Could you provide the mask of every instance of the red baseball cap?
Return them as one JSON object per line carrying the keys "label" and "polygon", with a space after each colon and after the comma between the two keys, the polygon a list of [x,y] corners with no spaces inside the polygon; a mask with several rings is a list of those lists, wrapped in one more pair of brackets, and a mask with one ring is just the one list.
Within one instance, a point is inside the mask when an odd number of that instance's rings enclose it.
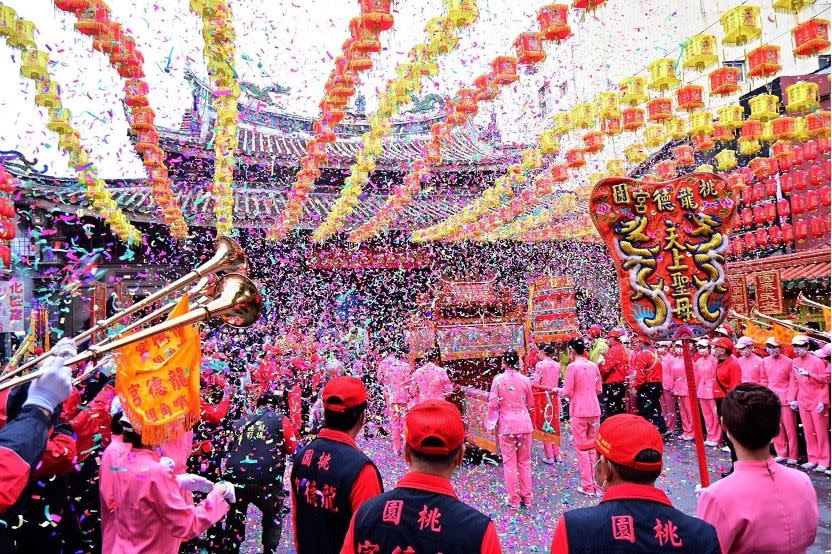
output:
{"label": "red baseball cap", "polygon": [[406,417],[406,438],[408,446],[413,450],[420,453],[430,455],[448,455],[456,449],[463,443],[465,436],[465,430],[461,415],[457,407],[453,404],[445,400],[428,400],[413,407]]}
{"label": "red baseball cap", "polygon": [[366,389],[362,381],[356,378],[349,376],[339,376],[333,378],[325,385],[322,396],[325,409],[334,412],[344,412],[346,409],[356,407],[366,403]]}
{"label": "red baseball cap", "polygon": [[595,445],[596,450],[607,459],[622,466],[641,471],[653,471],[662,469],[662,460],[655,462],[644,462],[636,461],[636,456],[645,449],[653,449],[663,455],[663,441],[656,427],[641,416],[629,414],[618,414],[608,418],[600,425],[596,436]]}
{"label": "red baseball cap", "polygon": [[734,348],[734,343],[729,338],[725,337],[719,337],[712,340],[711,345],[715,347],[723,347],[726,351],[731,352]]}

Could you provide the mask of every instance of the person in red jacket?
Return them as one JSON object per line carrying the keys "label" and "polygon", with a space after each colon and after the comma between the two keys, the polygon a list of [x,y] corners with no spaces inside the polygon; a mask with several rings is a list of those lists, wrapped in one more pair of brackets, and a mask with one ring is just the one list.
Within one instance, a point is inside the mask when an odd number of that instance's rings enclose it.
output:
{"label": "person in red jacket", "polygon": [[637,406],[639,415],[652,422],[663,436],[668,436],[670,432],[662,412],[661,403],[661,397],[663,392],[662,381],[662,365],[659,356],[646,339],[640,338],[639,343],[639,351],[633,358],[632,364],[634,371],[634,386],[637,396]]}
{"label": "person in red jacket", "polygon": [[606,334],[610,346],[598,364],[602,380],[602,412],[601,421],[608,417],[625,412],[626,382],[630,360],[627,352],[619,340],[622,335],[621,331],[615,329]]}
{"label": "person in red jacket", "polygon": [[[722,402],[728,393],[741,383],[742,375],[741,368],[732,355],[734,348],[734,343],[724,335],[712,340],[713,355],[717,358],[717,365],[713,388],[713,394],[716,404],[718,417],[722,418]],[[722,440],[730,452],[732,465],[726,475],[733,471],[733,464],[737,459],[733,444],[722,430]]]}

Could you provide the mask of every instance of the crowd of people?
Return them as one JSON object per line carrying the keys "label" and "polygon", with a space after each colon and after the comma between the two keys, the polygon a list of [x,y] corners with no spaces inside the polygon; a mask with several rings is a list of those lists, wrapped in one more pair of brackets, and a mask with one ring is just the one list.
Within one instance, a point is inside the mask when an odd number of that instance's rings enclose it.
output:
{"label": "crowd of people", "polygon": [[[339,360],[335,354],[309,347],[316,342],[297,331],[275,342],[252,371],[236,381],[217,344],[206,336],[202,380],[202,418],[196,428],[161,446],[144,445],[113,387],[113,363],[106,364],[80,389],[73,389],[64,360],[75,354],[74,343],[62,339],[42,366],[43,376],[7,394],[0,440],[2,533],[3,551],[84,552],[237,552],[245,539],[251,504],[262,513],[262,551],[277,552],[286,518],[291,517],[294,547],[300,553],[500,552],[500,536],[489,517],[458,499],[451,480],[464,459],[465,423],[457,405],[450,402],[455,386],[436,349],[410,364],[401,348],[392,348],[367,371],[353,371],[358,359]],[[818,522],[817,496],[806,471],[829,475],[829,347],[797,334],[787,346],[770,337],[763,348],[726,325],[695,343],[693,383],[685,371],[683,343],[651,343],[614,328],[606,333],[594,325],[565,345],[543,344],[524,353],[506,352],[489,391],[485,426],[497,433],[508,508],[534,510],[531,464],[533,384],[549,391],[568,407],[561,416],[568,421],[583,494],[601,498],[597,507],[567,511],[552,529],[552,552],[616,551],[623,545],[636,552],[800,552],[815,542]],[[706,446],[728,448],[733,463],[722,479],[701,490],[696,514],[682,514],[654,484],[662,471],[665,440],[694,441],[692,395],[699,399]],[[371,427],[411,468],[392,490],[384,491],[381,469],[359,447],[355,439]],[[556,464],[568,454],[550,443],[543,450],[543,463]],[[804,450],[808,461],[794,469]]]}

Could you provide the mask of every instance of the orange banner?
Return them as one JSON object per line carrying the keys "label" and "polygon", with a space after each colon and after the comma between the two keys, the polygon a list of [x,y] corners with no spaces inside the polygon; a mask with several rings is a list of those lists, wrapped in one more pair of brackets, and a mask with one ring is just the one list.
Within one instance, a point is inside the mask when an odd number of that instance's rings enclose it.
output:
{"label": "orange banner", "polygon": [[[116,351],[117,372],[116,377],[116,389],[122,402],[123,409],[137,432],[141,434],[143,443],[151,445],[161,444],[175,439],[195,425],[200,416],[199,371],[201,360],[201,343],[197,325],[189,325],[168,332],[160,333]],[[187,312],[190,296],[186,294],[172,311],[168,319],[174,318]]]}

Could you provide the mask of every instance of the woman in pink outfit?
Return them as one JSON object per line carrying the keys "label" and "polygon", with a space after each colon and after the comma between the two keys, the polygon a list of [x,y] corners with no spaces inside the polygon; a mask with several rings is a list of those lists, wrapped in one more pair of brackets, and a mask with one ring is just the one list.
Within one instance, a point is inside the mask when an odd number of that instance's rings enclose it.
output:
{"label": "woman in pink outfit", "polygon": [[453,392],[453,386],[445,369],[435,364],[439,361],[439,351],[435,349],[429,352],[426,357],[426,363],[414,371],[410,378],[408,389],[410,397],[409,408],[428,400],[444,399]]}
{"label": "woman in pink outfit", "polygon": [[768,388],[752,383],[742,383],[728,393],[722,403],[722,425],[735,447],[737,457],[733,473],[702,490],[700,494],[696,516],[716,527],[722,553],[763,552],[773,554],[787,554],[803,552],[815,542],[819,521],[816,491],[809,477],[803,472],[777,464],[770,456],[770,443],[779,431],[782,406],[776,394]]}
{"label": "woman in pink outfit", "polygon": [[[541,348],[543,359],[536,364],[531,380],[532,385],[540,386],[552,391],[558,387],[561,370],[560,364],[554,359],[557,354],[556,348],[550,344],[546,344]],[[561,462],[561,458],[560,447],[554,444],[548,442],[544,442],[544,457],[542,461],[547,464],[552,464],[556,461]],[[551,395],[553,406],[553,417],[559,418],[561,411],[560,397],[556,394]]]}
{"label": "woman in pink outfit", "polygon": [[403,453],[404,428],[404,421],[410,396],[408,390],[408,382],[410,378],[411,368],[409,364],[396,356],[397,352],[393,350],[378,364],[378,378],[384,390],[387,416],[389,420],[394,450],[397,454]]}
{"label": "woman in pink outfit", "polygon": [[739,357],[737,358],[737,362],[741,369],[742,375],[742,382],[748,382],[761,383],[764,369],[762,359],[754,351],[756,346],[750,337],[744,336],[738,339],[736,345],[736,349],[739,353]]}
{"label": "woman in pink outfit", "polygon": [[506,351],[502,359],[503,372],[493,379],[488,399],[488,412],[485,427],[490,430],[497,428],[501,456],[503,461],[504,475],[508,504],[514,507],[520,507],[521,503],[527,507],[531,506],[531,450],[533,426],[529,410],[533,408],[535,403],[529,378],[519,372],[519,355],[513,351]]}
{"label": "woman in pink outfit", "polygon": [[672,377],[672,389],[675,400],[676,407],[680,415],[682,426],[682,432],[681,439],[688,441],[693,440],[693,429],[688,386],[681,340],[677,340],[674,344],[673,353],[674,357],[670,364],[670,368]]}
{"label": "woman in pink outfit", "polygon": [[564,387],[559,390],[559,395],[570,398],[570,419],[581,482],[578,491],[586,495],[601,496],[601,491],[594,482],[594,465],[598,459],[594,441],[596,436],[601,414],[598,396],[602,390],[602,382],[598,366],[586,358],[583,338],[576,338],[569,342],[570,353],[573,361],[568,365]]}
{"label": "woman in pink outfit", "polygon": [[662,365],[662,382],[663,390],[661,400],[662,413],[664,417],[668,429],[675,432],[678,427],[679,421],[679,416],[673,391],[673,377],[671,369],[671,365],[675,357],[673,352],[670,348],[670,341],[661,341],[656,344],[656,350]]}
{"label": "woman in pink outfit", "polygon": [[805,469],[813,469],[820,473],[826,472],[830,466],[829,415],[829,390],[830,378],[829,367],[819,358],[809,352],[809,338],[803,335],[797,335],[792,340],[794,352],[792,379],[789,391],[789,403],[792,409],[798,409],[805,434],[808,458],[808,462],[801,466]]}
{"label": "woman in pink outfit", "polygon": [[708,340],[704,338],[698,340],[696,344],[698,356],[694,360],[694,371],[697,387],[696,391],[705,425],[706,440],[705,445],[713,447],[717,447],[721,433],[713,392],[714,382],[716,374],[717,359],[712,355]]}
{"label": "woman in pink outfit", "polygon": [[766,339],[766,350],[768,354],[763,360],[763,374],[760,383],[775,392],[783,406],[780,423],[780,430],[774,441],[776,454],[775,461],[780,462],[784,461],[789,464],[797,464],[798,450],[797,413],[789,407],[789,388],[792,381],[793,364],[792,360],[781,353],[781,346],[774,336]]}

